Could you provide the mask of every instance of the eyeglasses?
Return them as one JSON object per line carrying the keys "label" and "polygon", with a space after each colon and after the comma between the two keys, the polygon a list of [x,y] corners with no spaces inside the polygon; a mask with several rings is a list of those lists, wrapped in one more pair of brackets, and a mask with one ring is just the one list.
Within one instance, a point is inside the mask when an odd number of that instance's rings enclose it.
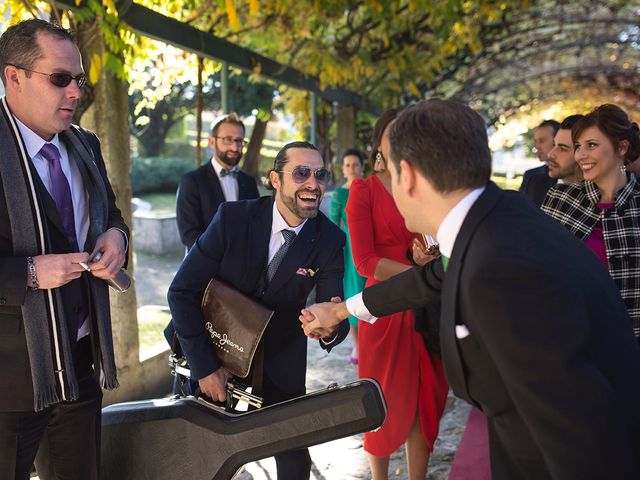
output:
{"label": "eyeglasses", "polygon": [[57,87],[61,88],[65,88],[70,84],[72,80],[75,80],[78,86],[78,88],[82,88],[86,82],[86,76],[82,74],[75,76],[65,73],[56,72],[51,74],[47,73],[40,72],[23,67],[15,65],[7,64],[14,67],[33,73],[44,75],[49,77],[50,83]]}
{"label": "eyeglasses", "polygon": [[331,177],[331,173],[328,169],[324,167],[317,169],[312,169],[306,166],[296,166],[292,171],[279,170],[283,173],[288,173],[292,175],[293,180],[297,183],[303,183],[309,179],[312,173],[318,183],[324,184],[326,185]]}
{"label": "eyeglasses", "polygon": [[249,143],[248,142],[242,138],[234,138],[230,136],[221,137],[215,136],[216,139],[220,139],[224,145],[230,146],[234,144],[236,144],[241,146],[245,146]]}

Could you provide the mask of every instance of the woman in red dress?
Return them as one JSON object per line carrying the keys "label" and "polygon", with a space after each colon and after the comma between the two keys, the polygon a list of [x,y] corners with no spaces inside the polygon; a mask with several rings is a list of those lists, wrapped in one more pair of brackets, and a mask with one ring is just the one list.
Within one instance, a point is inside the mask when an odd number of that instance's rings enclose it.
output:
{"label": "woman in red dress", "polygon": [[[388,409],[387,418],[379,431],[364,433],[364,448],[368,455],[373,480],[388,479],[389,456],[404,443],[406,447],[409,480],[425,478],[429,456],[438,433],[439,421],[445,406],[448,388],[440,359],[426,350],[422,336],[414,328],[414,315],[411,310],[378,319],[378,322],[359,327],[359,378],[375,378],[381,385]],[[408,231],[390,193],[390,175],[386,168],[386,162],[381,152],[381,144],[388,141],[388,127],[398,114],[397,110],[393,109],[383,113],[375,126],[372,155],[375,159],[374,174],[366,179],[356,179],[352,183],[346,210],[355,266],[359,273],[367,278],[367,286],[380,282],[411,267],[407,252],[411,252],[415,263],[423,264],[432,259],[424,253],[415,235]]]}

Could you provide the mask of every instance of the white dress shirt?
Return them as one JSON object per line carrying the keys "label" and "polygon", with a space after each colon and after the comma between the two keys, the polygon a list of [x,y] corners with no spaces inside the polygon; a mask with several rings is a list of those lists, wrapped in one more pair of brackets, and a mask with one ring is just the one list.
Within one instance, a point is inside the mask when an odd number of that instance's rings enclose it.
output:
{"label": "white dress shirt", "polygon": [[275,200],[273,204],[272,224],[267,265],[269,264],[277,251],[285,242],[282,230],[286,229],[295,232],[297,237],[307,220],[305,219],[301,224],[296,227],[289,226],[282,216],[277,208]]}
{"label": "white dress shirt", "polygon": [[[449,212],[445,217],[440,226],[437,233],[436,238],[439,244],[439,249],[442,255],[450,258],[459,231],[469,211],[475,202],[485,189],[485,187],[480,187],[470,192],[457,203]],[[365,305],[362,296],[362,291],[346,300],[346,307],[350,314],[368,323],[373,323],[378,319],[371,314]]]}
{"label": "white dress shirt", "polygon": [[239,188],[237,178],[233,175],[229,175],[221,176],[221,172],[224,167],[212,156],[211,164],[220,182],[223,192],[226,201],[237,201],[239,198]]}

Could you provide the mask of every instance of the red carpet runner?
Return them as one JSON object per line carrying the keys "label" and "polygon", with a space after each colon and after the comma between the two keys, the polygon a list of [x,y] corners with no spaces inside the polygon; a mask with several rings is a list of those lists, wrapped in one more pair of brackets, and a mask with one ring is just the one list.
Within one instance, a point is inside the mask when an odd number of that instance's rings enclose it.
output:
{"label": "red carpet runner", "polygon": [[476,408],[472,408],[470,413],[462,439],[455,456],[449,476],[449,480],[491,480],[487,420],[483,413]]}

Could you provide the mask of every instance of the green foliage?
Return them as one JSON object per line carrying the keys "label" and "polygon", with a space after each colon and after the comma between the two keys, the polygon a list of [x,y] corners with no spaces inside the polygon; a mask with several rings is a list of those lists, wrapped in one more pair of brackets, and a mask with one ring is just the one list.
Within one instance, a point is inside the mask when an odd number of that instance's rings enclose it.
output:
{"label": "green foliage", "polygon": [[132,157],[132,166],[130,175],[132,187],[132,194],[137,195],[149,192],[175,192],[182,176],[194,167],[193,160],[189,159],[173,157],[166,158],[156,157],[143,158],[139,157]]}
{"label": "green foliage", "polygon": [[[147,79],[146,86],[138,81],[138,89],[132,89],[129,99],[129,109],[132,120],[131,130],[133,135],[140,141],[143,156],[156,156],[166,152],[166,140],[171,128],[187,115],[195,112],[195,102],[196,88],[189,80],[165,86],[166,92],[162,97],[155,88],[158,79],[152,74],[160,69],[155,65],[150,63],[144,73]],[[243,117],[251,116],[255,109],[266,121],[271,117],[273,109],[273,99],[277,88],[271,84],[263,82],[259,83],[251,81],[248,74],[233,70],[229,76],[229,91],[230,109]],[[208,77],[203,83],[203,102],[207,110],[217,110],[221,109],[220,71]]]}
{"label": "green foliage", "polygon": [[176,191],[163,193],[148,193],[139,195],[140,199],[150,204],[152,213],[161,215],[166,214],[172,214],[176,212]]}

